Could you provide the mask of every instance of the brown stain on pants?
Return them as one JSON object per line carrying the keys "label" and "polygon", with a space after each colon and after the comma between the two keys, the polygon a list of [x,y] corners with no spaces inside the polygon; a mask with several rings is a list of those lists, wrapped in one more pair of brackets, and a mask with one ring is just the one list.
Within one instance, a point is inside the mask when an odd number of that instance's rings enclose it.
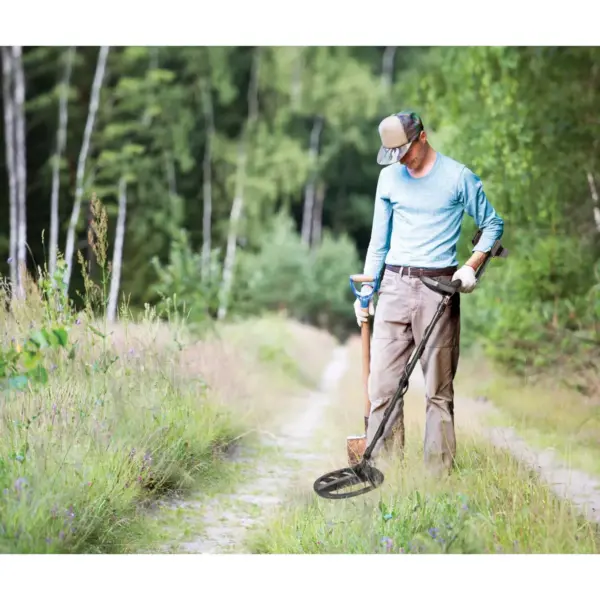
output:
{"label": "brown stain on pants", "polygon": [[[367,446],[371,441],[380,424],[387,406],[397,390],[400,378],[415,346],[419,344],[441,301],[442,296],[426,287],[418,278],[385,269],[382,280],[374,320],[373,335],[371,345],[371,364],[369,382],[371,409],[367,433]],[[454,422],[454,391],[453,382],[458,365],[460,334],[460,294],[455,294],[434,328],[420,360],[425,382],[426,412],[424,443],[424,455],[426,464],[432,468],[450,470],[456,453],[456,444]],[[403,400],[400,399],[387,424],[382,437],[374,448],[373,457],[377,456],[382,449],[391,450],[395,448],[402,454],[405,440]],[[452,276],[441,276],[439,280],[450,281]]]}

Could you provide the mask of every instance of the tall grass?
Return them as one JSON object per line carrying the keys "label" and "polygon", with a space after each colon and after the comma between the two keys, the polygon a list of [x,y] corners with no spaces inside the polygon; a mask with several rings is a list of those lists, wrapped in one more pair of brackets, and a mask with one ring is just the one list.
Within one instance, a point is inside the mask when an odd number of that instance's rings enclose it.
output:
{"label": "tall grass", "polygon": [[[415,384],[406,395],[405,414],[407,441],[404,462],[388,455],[379,465],[386,477],[382,487],[364,496],[336,501],[320,499],[306,484],[306,493],[289,499],[281,511],[273,515],[268,526],[252,534],[249,545],[255,553],[592,553],[598,552],[598,528],[585,521],[569,504],[556,498],[549,488],[510,455],[491,447],[478,427],[479,415],[465,414],[467,403],[456,402],[458,453],[456,468],[450,477],[437,478],[424,469],[422,445],[424,420],[424,402],[421,392]],[[334,451],[323,460],[322,472],[343,466],[345,462],[345,435],[359,432],[362,403],[359,343],[352,345],[352,364],[339,389],[339,398],[322,430],[317,433],[315,444],[324,447],[324,440],[332,441]]]}
{"label": "tall grass", "polygon": [[[0,310],[3,327],[0,351],[0,553],[115,553],[136,551],[146,505],[166,492],[207,486],[219,478],[219,468],[229,451],[251,429],[250,415],[260,418],[256,400],[260,392],[281,393],[317,375],[313,370],[295,370],[292,357],[276,349],[286,338],[280,325],[277,340],[270,339],[263,319],[261,340],[257,340],[251,327],[234,323],[218,330],[204,340],[194,339],[176,313],[165,323],[150,306],[136,319],[121,305],[119,323],[108,323],[104,317],[107,278],[105,214],[100,204],[95,202],[92,245],[101,273],[100,283],[93,282],[80,256],[85,279],[84,309],[77,311],[66,296],[62,280],[64,261],[53,278],[40,269],[36,281],[28,281],[25,299],[11,298],[5,282]],[[257,355],[251,343],[260,348],[271,348],[271,354]]]}
{"label": "tall grass", "polygon": [[496,409],[490,416],[489,423],[514,427],[527,442],[538,448],[554,448],[560,459],[572,467],[600,475],[600,450],[597,443],[600,438],[600,398],[583,394],[552,378],[529,380],[504,373],[490,365],[483,365],[481,359],[474,361],[466,357],[459,379],[459,384],[464,391],[472,396],[485,396],[491,401]]}

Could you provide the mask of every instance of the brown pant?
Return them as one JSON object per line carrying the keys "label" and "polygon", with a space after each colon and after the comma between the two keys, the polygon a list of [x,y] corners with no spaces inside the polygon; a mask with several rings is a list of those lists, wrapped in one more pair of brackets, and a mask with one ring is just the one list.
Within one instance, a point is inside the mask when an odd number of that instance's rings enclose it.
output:
{"label": "brown pant", "polygon": [[[369,385],[371,408],[367,434],[367,445],[371,442],[379,426],[389,402],[396,392],[400,378],[416,344],[420,342],[427,327],[433,318],[442,296],[426,287],[418,277],[411,277],[385,269],[380,288],[374,318]],[[425,462],[434,468],[451,469],[456,451],[453,404],[454,396],[453,381],[458,366],[460,333],[460,294],[455,294],[434,328],[420,360],[425,382],[426,420],[424,443]],[[399,400],[373,453],[373,458],[384,448],[389,449],[396,445],[402,454],[404,446],[403,400]],[[452,276],[441,276],[439,280],[450,281]]]}

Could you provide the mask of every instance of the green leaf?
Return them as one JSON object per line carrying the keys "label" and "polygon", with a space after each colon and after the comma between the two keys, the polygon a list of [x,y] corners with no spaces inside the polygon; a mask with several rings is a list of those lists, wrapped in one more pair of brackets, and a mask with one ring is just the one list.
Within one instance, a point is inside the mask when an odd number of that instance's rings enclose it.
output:
{"label": "green leaf", "polygon": [[48,334],[46,330],[40,330],[42,331],[37,331],[32,334],[29,339],[32,342],[41,349],[49,347],[50,345],[48,341]]}
{"label": "green leaf", "polygon": [[48,381],[48,374],[46,369],[42,365],[38,365],[35,369],[31,370],[29,373],[32,379],[37,382],[45,385]]}
{"label": "green leaf", "polygon": [[26,370],[30,370],[35,368],[38,364],[41,359],[41,355],[37,352],[31,351],[27,351],[23,353],[23,364]]}
{"label": "green leaf", "polygon": [[67,347],[68,339],[68,335],[67,331],[63,328],[56,328],[52,330],[52,332],[57,344],[65,349]]}
{"label": "green leaf", "polygon": [[104,339],[107,337],[107,336],[100,331],[98,329],[91,325],[88,325],[88,328],[95,334]]}

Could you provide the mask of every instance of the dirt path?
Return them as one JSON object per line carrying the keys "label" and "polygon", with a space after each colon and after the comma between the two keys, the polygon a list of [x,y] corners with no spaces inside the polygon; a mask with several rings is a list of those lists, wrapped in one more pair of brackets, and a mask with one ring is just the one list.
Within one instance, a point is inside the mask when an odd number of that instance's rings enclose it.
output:
{"label": "dirt path", "polygon": [[262,432],[259,445],[242,448],[232,460],[243,466],[245,482],[233,493],[217,495],[209,499],[205,497],[170,503],[173,510],[184,509],[186,513],[195,515],[192,528],[200,532],[190,540],[171,544],[165,551],[180,553],[245,553],[244,539],[250,528],[257,527],[270,515],[272,508],[283,503],[288,495],[292,495],[301,481],[306,492],[306,477],[313,475],[316,466],[324,457],[306,451],[311,448],[311,441],[327,409],[334,399],[336,386],[348,367],[348,348],[340,347],[335,350],[332,358],[325,370],[318,390],[308,395],[303,401],[299,410],[275,433]]}

